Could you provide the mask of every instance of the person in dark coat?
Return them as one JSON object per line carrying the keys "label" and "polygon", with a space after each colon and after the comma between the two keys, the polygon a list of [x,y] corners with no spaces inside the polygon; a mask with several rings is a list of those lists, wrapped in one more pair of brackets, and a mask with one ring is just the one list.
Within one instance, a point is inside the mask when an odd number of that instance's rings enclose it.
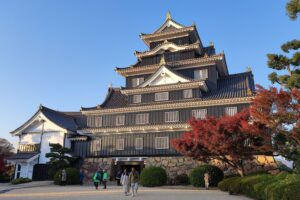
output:
{"label": "person in dark coat", "polygon": [[122,174],[122,172],[120,169],[117,173],[116,178],[118,187],[119,186],[121,186],[120,182]]}
{"label": "person in dark coat", "polygon": [[80,185],[83,185],[84,176],[84,172],[83,169],[80,169],[79,179],[80,183]]}

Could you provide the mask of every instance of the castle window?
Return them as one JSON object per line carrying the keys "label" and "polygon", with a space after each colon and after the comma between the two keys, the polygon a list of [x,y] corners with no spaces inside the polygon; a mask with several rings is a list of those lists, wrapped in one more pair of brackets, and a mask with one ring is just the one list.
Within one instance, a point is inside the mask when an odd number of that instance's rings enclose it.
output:
{"label": "castle window", "polygon": [[192,116],[196,118],[197,119],[205,119],[207,115],[207,109],[199,109],[195,110],[192,110]]}
{"label": "castle window", "polygon": [[208,77],[208,70],[206,69],[202,69],[198,70],[195,70],[194,73],[194,79],[197,80],[201,80],[209,78]]}
{"label": "castle window", "polygon": [[90,127],[94,127],[94,117],[92,116],[88,116],[87,119],[87,126]]}
{"label": "castle window", "polygon": [[91,145],[92,149],[92,153],[93,152],[101,151],[101,139],[96,139],[94,140],[93,140]]}
{"label": "castle window", "polygon": [[123,138],[118,138],[116,141],[116,150],[124,150],[124,143],[125,139]]}
{"label": "castle window", "polygon": [[141,95],[139,94],[137,95],[133,95],[133,103],[141,103]]}
{"label": "castle window", "polygon": [[192,89],[186,89],[188,90],[183,90],[183,97],[186,98],[192,98],[193,96],[193,94]]}
{"label": "castle window", "polygon": [[169,137],[156,137],[155,140],[155,149],[169,149]]}
{"label": "castle window", "polygon": [[149,122],[149,113],[144,113],[140,114],[136,114],[136,124],[148,124]]}
{"label": "castle window", "polygon": [[164,101],[169,99],[169,93],[167,92],[161,92],[159,93],[155,93],[155,101]]}
{"label": "castle window", "polygon": [[170,112],[165,112],[165,122],[175,122],[179,121],[179,111],[168,111]]}
{"label": "castle window", "polygon": [[225,110],[226,115],[230,116],[234,116],[237,112],[237,107],[226,107]]}
{"label": "castle window", "polygon": [[143,149],[143,138],[135,138],[135,148],[136,150],[140,150]]}
{"label": "castle window", "polygon": [[132,87],[136,87],[142,83],[144,82],[144,77],[139,77],[141,78],[133,78],[132,81]]}
{"label": "castle window", "polygon": [[102,116],[96,116],[95,119],[95,126],[98,127],[102,127]]}
{"label": "castle window", "polygon": [[116,118],[116,126],[120,126],[125,124],[125,115],[117,115]]}

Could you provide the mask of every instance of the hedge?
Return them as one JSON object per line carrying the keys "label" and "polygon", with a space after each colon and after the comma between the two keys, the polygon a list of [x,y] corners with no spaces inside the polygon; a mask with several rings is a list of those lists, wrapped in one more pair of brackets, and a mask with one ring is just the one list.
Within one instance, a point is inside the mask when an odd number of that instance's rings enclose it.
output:
{"label": "hedge", "polygon": [[260,200],[293,200],[300,199],[300,179],[299,175],[295,174],[291,174],[287,172],[283,172],[277,175],[264,174],[260,174],[252,175],[244,177],[234,177],[225,179],[218,184],[218,187],[222,190],[231,193],[239,194],[243,194],[252,198]]}
{"label": "hedge", "polygon": [[20,184],[25,183],[32,182],[32,180],[28,178],[18,178],[13,180],[12,179],[11,184]]}
{"label": "hedge", "polygon": [[[80,174],[78,169],[74,168],[66,168],[65,171],[66,169],[67,179],[66,184],[69,185],[75,185],[80,183],[79,174]],[[60,184],[61,180],[61,176],[62,170],[60,170],[56,172],[54,176],[54,183],[56,184]]]}
{"label": "hedge", "polygon": [[198,187],[203,187],[205,186],[204,179],[204,175],[205,173],[209,173],[210,178],[209,180],[210,186],[217,186],[220,181],[224,178],[224,175],[222,170],[215,166],[209,165],[202,165],[192,170],[191,174],[190,175],[190,182],[193,186]]}
{"label": "hedge", "polygon": [[164,168],[151,166],[146,168],[141,172],[141,175],[140,180],[142,185],[146,187],[152,187],[165,185],[167,181],[167,174],[165,170],[163,169]]}

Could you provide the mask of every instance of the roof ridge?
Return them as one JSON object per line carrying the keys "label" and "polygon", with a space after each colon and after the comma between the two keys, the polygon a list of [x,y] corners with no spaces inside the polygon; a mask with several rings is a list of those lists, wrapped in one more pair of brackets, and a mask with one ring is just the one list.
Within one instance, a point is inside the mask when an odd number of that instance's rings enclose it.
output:
{"label": "roof ridge", "polygon": [[254,74],[250,71],[251,72],[242,72],[233,74],[225,75],[227,76],[220,77],[220,79],[224,79],[237,76],[248,75],[252,75]]}
{"label": "roof ridge", "polygon": [[63,115],[67,117],[72,118],[74,120],[76,119],[72,116],[66,114],[62,111],[55,110],[42,105],[39,107],[41,107],[41,111],[44,109],[46,109],[51,112],[57,113],[58,114]]}

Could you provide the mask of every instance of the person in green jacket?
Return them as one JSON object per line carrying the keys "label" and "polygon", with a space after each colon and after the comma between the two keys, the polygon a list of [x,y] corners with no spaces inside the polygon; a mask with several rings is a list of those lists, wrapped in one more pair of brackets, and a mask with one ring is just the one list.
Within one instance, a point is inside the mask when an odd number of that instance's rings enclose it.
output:
{"label": "person in green jacket", "polygon": [[93,179],[92,177],[94,185],[96,190],[98,190],[99,183],[100,183],[102,178],[101,175],[100,171],[98,169],[93,176]]}
{"label": "person in green jacket", "polygon": [[106,169],[105,169],[103,173],[103,177],[102,182],[103,180],[103,187],[104,185],[103,189],[106,189],[107,187],[107,183],[109,176],[109,175]]}

